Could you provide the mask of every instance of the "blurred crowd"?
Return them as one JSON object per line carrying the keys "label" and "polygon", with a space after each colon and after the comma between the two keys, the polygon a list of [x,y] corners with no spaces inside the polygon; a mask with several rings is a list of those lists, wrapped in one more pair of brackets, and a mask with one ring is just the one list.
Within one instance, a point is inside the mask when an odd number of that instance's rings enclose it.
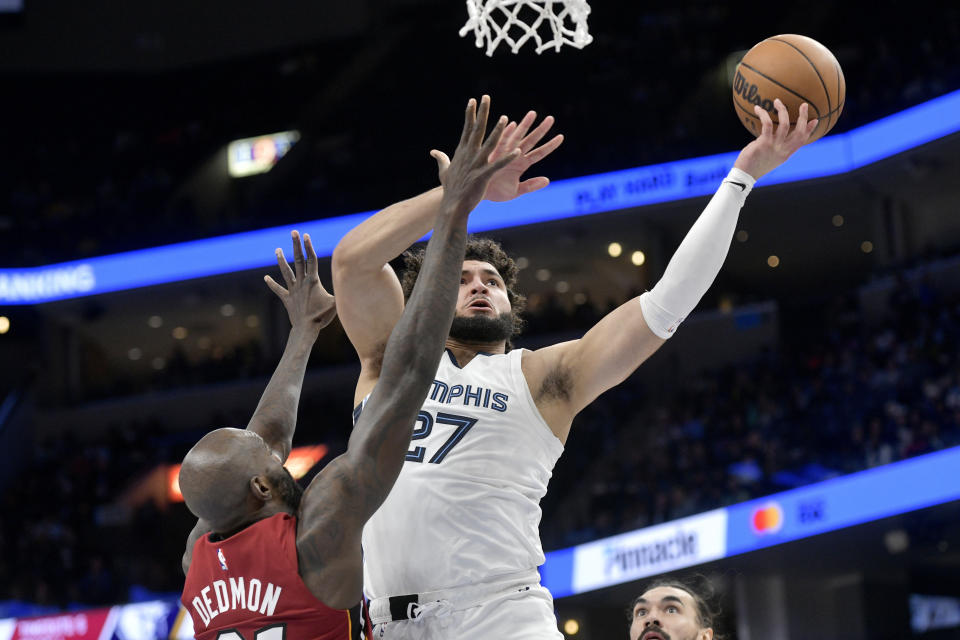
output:
{"label": "blurred crowd", "polygon": [[160,552],[164,545],[159,513],[151,503],[144,504],[118,537],[102,520],[103,509],[116,500],[132,481],[168,457],[171,450],[162,443],[163,432],[156,423],[130,425],[97,442],[78,442],[71,431],[38,447],[28,471],[17,477],[15,488],[6,489],[0,496],[4,517],[0,521],[0,573],[5,579],[0,601],[8,600],[5,611],[0,608],[0,616],[39,614],[72,605],[101,605],[127,601],[129,585],[150,583],[152,573],[170,574],[169,556]]}
{"label": "blurred crowd", "polygon": [[913,287],[901,282],[890,296],[887,316],[877,325],[865,322],[855,302],[838,300],[809,331],[809,338],[785,336],[781,345],[750,362],[686,381],[670,401],[652,396],[630,380],[606,394],[578,418],[544,504],[543,538],[547,547],[559,547],[654,524],[960,444],[960,297],[939,295],[929,284]]}
{"label": "blurred crowd", "polygon": [[[198,415],[195,424],[170,426],[155,416],[112,426],[102,438],[79,440],[74,429],[44,441],[35,451],[33,461],[10,485],[0,492],[0,604],[0,617],[40,615],[61,610],[142,600],[180,591],[184,579],[179,563],[185,548],[185,537],[196,522],[182,503],[166,500],[166,474],[170,464],[179,463],[189,448],[213,426],[244,427],[250,416],[238,410],[211,409],[209,416]],[[301,481],[307,483],[326,461],[345,450],[349,432],[345,429],[328,431],[329,425],[350,425],[351,415],[348,398],[305,395],[300,402],[301,423],[294,446],[324,442],[330,453]]]}
{"label": "blurred crowd", "polygon": [[[577,418],[543,504],[542,538],[547,549],[575,544],[960,444],[960,296],[942,294],[927,284],[909,285],[904,280],[889,294],[887,314],[868,322],[852,299],[841,299],[818,314],[800,335],[783,334],[780,345],[744,363],[691,379],[668,394],[643,386],[635,376],[599,398]],[[179,568],[183,539],[193,524],[184,506],[144,499],[131,506],[129,491],[160,465],[175,463],[210,425],[243,425],[248,417],[236,412],[207,416],[205,421],[172,429],[157,419],[114,427],[104,439],[82,442],[69,433],[40,447],[33,464],[0,494],[4,517],[0,523],[0,575],[9,576],[0,587],[0,602],[6,601],[7,613],[124,601],[139,594],[178,590],[182,579]],[[297,443],[325,442],[332,449],[328,459],[344,448],[347,432],[329,425],[349,425],[349,392],[342,395],[305,394]],[[574,310],[531,319],[531,326],[549,330],[530,338],[549,338],[551,331],[584,329],[596,321],[597,311]],[[310,416],[331,416],[321,427]]]}
{"label": "blurred crowd", "polygon": [[[100,366],[97,358],[89,357],[79,388],[71,389],[69,402],[74,404],[219,383],[227,383],[270,376],[284,344],[271,344],[265,331],[249,339],[223,345],[216,344],[205,350],[194,349],[189,352],[177,343],[163,358],[164,366],[159,369],[146,369],[138,372]],[[582,330],[591,326],[617,305],[610,299],[601,310],[585,293],[582,301],[566,306],[557,294],[551,293],[544,295],[537,294],[530,297],[525,317],[526,329],[524,333],[532,336]],[[351,365],[356,363],[355,352],[339,325],[334,325],[320,333],[308,365],[308,370],[318,370],[337,365]],[[634,291],[629,298],[642,292]]]}

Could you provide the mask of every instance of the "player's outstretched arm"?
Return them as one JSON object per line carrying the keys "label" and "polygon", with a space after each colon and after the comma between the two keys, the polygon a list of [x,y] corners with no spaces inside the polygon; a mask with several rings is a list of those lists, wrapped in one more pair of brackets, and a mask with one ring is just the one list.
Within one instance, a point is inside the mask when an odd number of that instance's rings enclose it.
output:
{"label": "player's outstretched arm", "polygon": [[581,339],[542,349],[535,353],[530,366],[544,372],[562,372],[561,378],[569,381],[568,394],[553,403],[556,415],[551,425],[562,425],[558,437],[565,439],[570,420],[597,396],[625,379],[669,337],[696,305],[712,284],[728,253],[741,207],[757,179],[779,166],[808,141],[817,121],[807,121],[807,104],[801,106],[797,125],[791,129],[786,107],[777,99],[780,126],[775,127],[766,111],[758,106],[756,110],[762,121],[762,134],[741,151],[730,173],[692,227],[672,257],[661,279],[652,290],[624,304],[606,316]]}
{"label": "player's outstretched arm", "polygon": [[462,136],[452,163],[440,151],[430,153],[437,159],[444,188],[440,211],[427,249],[422,272],[406,308],[386,343],[380,380],[364,408],[349,440],[347,452],[332,461],[314,480],[302,498],[297,542],[301,577],[314,594],[329,607],[351,607],[360,597],[362,565],[360,539],[363,525],[386,498],[402,468],[415,421],[436,372],[453,317],[466,243],[467,217],[480,200],[491,175],[515,157],[511,153],[492,163],[488,159],[507,122],[502,117],[485,143],[484,139],[489,102],[483,103],[477,113],[475,100],[469,101]]}
{"label": "player's outstretched arm", "polygon": [[[338,244],[334,251],[332,265],[334,289],[337,293],[338,314],[346,332],[358,354],[362,368],[355,401],[359,402],[373,387],[379,375],[386,340],[401,314],[404,303],[400,283],[388,263],[433,228],[443,195],[442,186],[386,208],[351,230]],[[550,181],[543,176],[521,180],[524,173],[533,165],[552,153],[564,140],[559,134],[543,144],[539,144],[553,126],[553,116],[548,116],[535,128],[537,114],[530,110],[519,123],[510,122],[505,128],[500,142],[488,158],[493,163],[518,147],[522,152],[490,180],[484,196],[488,200],[505,201],[544,188]],[[483,96],[480,105],[489,104],[489,97]]]}
{"label": "player's outstretched arm", "polygon": [[317,258],[309,235],[304,235],[305,252],[298,231],[292,231],[294,269],[289,266],[281,248],[275,250],[285,288],[268,275],[264,277],[266,284],[282,301],[291,322],[291,329],[283,355],[260,400],[247,428],[259,434],[281,460],[285,461],[291,449],[303,379],[311,350],[321,329],[328,325],[336,315],[335,298],[327,292],[319,280]]}
{"label": "player's outstretched arm", "polygon": [[[334,299],[324,288],[319,280],[316,255],[309,236],[305,234],[306,259],[298,231],[292,231],[292,236],[295,261],[295,268],[291,269],[281,249],[276,249],[277,260],[286,288],[278,284],[269,276],[264,277],[267,284],[282,301],[291,322],[291,330],[283,355],[269,382],[247,427],[261,436],[281,462],[285,461],[291,449],[300,395],[306,367],[312,347],[320,331],[330,323],[336,314]],[[198,521],[188,536],[182,564],[185,575],[189,568],[194,544],[198,538],[212,529],[203,519]]]}

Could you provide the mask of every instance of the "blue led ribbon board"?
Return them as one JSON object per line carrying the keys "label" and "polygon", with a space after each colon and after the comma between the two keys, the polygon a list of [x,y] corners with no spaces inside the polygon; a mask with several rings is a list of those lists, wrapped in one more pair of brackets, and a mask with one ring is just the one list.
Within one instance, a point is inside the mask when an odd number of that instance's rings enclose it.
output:
{"label": "blue led ribbon board", "polygon": [[[274,247],[289,247],[289,228],[310,233],[319,257],[329,256],[341,237],[371,213],[367,212],[279,227],[27,269],[0,269],[0,304],[13,305],[36,304],[270,266],[274,263]],[[470,218],[470,231],[478,232],[556,220],[712,194],[733,163],[738,152],[727,153],[559,181],[542,190],[505,203],[483,202]],[[956,91],[848,132],[824,138],[798,151],[790,161],[762,179],[762,185],[792,182],[845,173],[960,130],[960,91]]]}
{"label": "blue led ribbon board", "polygon": [[292,258],[291,252],[290,229],[297,228],[303,233],[309,233],[319,256],[330,256],[338,239],[374,212],[367,212],[302,224],[272,228],[104,256],[85,260],[21,270],[0,269],[0,304],[33,304],[167,283],[275,265],[276,259],[273,250],[277,247],[283,248],[288,258]]}
{"label": "blue led ribbon board", "polygon": [[540,569],[543,584],[557,597],[572,595],[748,552],[960,499],[960,446],[890,464],[636,531],[547,553],[545,563]]}
{"label": "blue led ribbon board", "polygon": [[960,499],[960,475],[957,471],[960,460],[960,448],[953,448],[829,480],[775,495],[727,507],[726,557],[919,509]]}

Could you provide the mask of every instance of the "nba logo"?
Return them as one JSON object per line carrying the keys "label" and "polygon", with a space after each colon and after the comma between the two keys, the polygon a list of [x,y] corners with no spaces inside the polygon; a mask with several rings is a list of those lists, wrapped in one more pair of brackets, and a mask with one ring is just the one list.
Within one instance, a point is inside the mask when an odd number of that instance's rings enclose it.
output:
{"label": "nba logo", "polygon": [[217,556],[222,570],[227,571],[228,568],[225,557],[220,548],[217,548]]}

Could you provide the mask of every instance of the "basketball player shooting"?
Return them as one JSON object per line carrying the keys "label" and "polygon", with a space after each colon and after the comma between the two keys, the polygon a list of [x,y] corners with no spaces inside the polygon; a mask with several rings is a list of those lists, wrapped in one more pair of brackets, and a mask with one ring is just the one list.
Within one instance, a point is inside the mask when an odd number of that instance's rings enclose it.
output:
{"label": "basketball player shooting", "polygon": [[182,601],[193,617],[197,640],[343,640],[360,637],[357,625],[346,609],[360,602],[362,577],[361,528],[386,497],[402,467],[415,421],[435,374],[454,313],[460,267],[463,261],[468,216],[485,192],[490,177],[515,160],[519,153],[500,154],[496,161],[487,160],[498,146],[507,120],[500,121],[485,142],[486,112],[477,114],[474,100],[467,108],[462,137],[452,162],[437,156],[444,191],[424,260],[423,274],[396,326],[387,334],[380,367],[382,383],[370,397],[366,411],[356,422],[345,453],[330,462],[303,492],[282,465],[290,451],[306,363],[318,332],[334,317],[334,301],[318,281],[317,258],[309,238],[305,236],[306,256],[294,231],[295,270],[291,270],[279,248],[277,254],[286,289],[267,277],[268,286],[283,300],[293,326],[284,354],[246,430],[220,428],[204,436],[186,455],[180,473],[180,486],[188,508],[200,519],[189,537],[182,565],[186,575]]}
{"label": "basketball player shooting", "polygon": [[[492,240],[470,239],[463,264],[455,316],[428,398],[418,415],[410,450],[393,492],[363,529],[364,586],[376,638],[532,639],[559,638],[550,593],[540,585],[537,567],[545,561],[539,539],[540,503],[575,416],[596,397],[625,379],[672,335],[711,285],[727,255],[740,211],[756,180],[781,164],[807,141],[817,121],[807,122],[807,105],[801,107],[796,127],[791,130],[785,106],[776,101],[781,124],[775,128],[768,114],[758,107],[763,133],[742,150],[729,174],[680,245],[654,289],[612,311],[581,338],[533,351],[509,349],[524,299],[514,289],[518,268]],[[443,190],[435,190],[380,211],[346,235],[333,253],[333,276],[339,317],[362,362],[355,399],[362,416],[383,382],[382,351],[412,283],[423,278],[420,254],[409,255],[403,285],[387,263],[434,226]],[[492,179],[486,197],[505,201],[546,184],[546,178],[518,181],[528,166],[559,145],[559,138],[534,149],[549,127],[549,119],[527,135],[536,115],[530,114],[510,130],[494,157],[518,145],[524,154]],[[489,109],[489,98],[482,98],[481,112]]]}

